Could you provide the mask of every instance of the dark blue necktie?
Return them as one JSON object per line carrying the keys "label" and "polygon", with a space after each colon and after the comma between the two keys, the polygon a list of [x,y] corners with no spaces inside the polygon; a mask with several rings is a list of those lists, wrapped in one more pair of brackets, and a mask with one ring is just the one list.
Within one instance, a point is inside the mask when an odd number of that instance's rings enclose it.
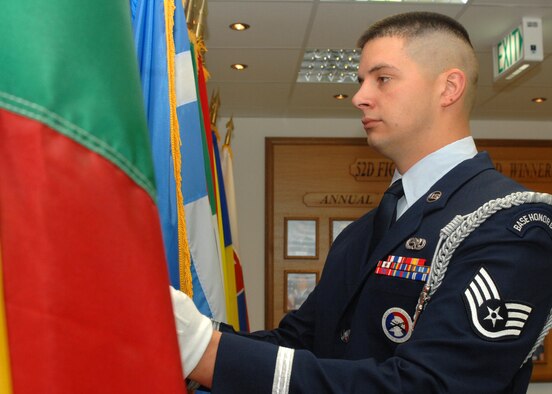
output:
{"label": "dark blue necktie", "polygon": [[402,179],[399,179],[392,184],[385,192],[375,214],[374,223],[374,227],[371,244],[371,252],[376,247],[394,222],[396,218],[397,201],[404,195],[404,190],[402,184]]}

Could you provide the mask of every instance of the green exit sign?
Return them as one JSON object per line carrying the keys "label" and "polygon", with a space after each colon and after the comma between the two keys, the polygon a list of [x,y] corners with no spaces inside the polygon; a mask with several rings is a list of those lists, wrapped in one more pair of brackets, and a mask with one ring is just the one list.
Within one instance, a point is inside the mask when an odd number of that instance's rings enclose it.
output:
{"label": "green exit sign", "polygon": [[532,63],[543,61],[543,53],[542,24],[540,18],[523,17],[521,24],[510,31],[493,47],[494,82],[501,80],[509,80],[515,77],[525,70],[530,67]]}
{"label": "green exit sign", "polygon": [[521,30],[521,26],[517,27],[498,43],[496,53],[497,58],[498,74],[501,74],[513,66],[523,58],[523,38]]}

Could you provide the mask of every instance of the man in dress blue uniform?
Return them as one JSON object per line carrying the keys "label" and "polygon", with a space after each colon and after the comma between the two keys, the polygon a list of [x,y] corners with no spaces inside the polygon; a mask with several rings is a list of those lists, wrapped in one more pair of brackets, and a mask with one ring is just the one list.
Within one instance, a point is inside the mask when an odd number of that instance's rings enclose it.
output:
{"label": "man in dress blue uniform", "polygon": [[[286,315],[277,329],[249,334],[233,332],[227,325],[212,327],[210,320],[198,313],[190,299],[180,292],[171,290],[185,375],[218,393],[525,393],[532,370],[530,355],[544,329],[552,307],[551,264],[552,245],[551,200],[514,204],[506,196],[526,189],[497,172],[486,153],[478,153],[469,129],[469,116],[474,100],[479,68],[466,30],[452,18],[432,13],[407,13],[386,18],[369,28],[359,41],[362,52],[358,74],[360,87],[352,102],[362,111],[362,120],[369,145],[396,163],[393,186],[399,199],[390,229],[384,233],[383,204],[342,231],[331,248],[319,284],[299,309]],[[456,215],[468,215],[492,199],[507,207],[494,210],[487,203],[477,218],[463,227],[469,228],[444,259],[446,267],[437,269],[433,254],[439,246],[440,232]],[[443,273],[436,276],[423,312],[415,317],[420,295],[432,271]]]}

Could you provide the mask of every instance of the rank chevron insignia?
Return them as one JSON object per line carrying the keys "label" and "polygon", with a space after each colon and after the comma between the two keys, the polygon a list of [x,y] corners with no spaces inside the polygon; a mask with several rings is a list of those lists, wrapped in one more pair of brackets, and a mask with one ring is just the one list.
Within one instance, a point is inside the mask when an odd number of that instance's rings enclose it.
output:
{"label": "rank chevron insignia", "polygon": [[463,293],[468,314],[473,328],[477,335],[484,339],[493,341],[516,338],[520,335],[532,309],[529,305],[519,302],[506,302],[502,301],[497,287],[490,275],[482,266]]}

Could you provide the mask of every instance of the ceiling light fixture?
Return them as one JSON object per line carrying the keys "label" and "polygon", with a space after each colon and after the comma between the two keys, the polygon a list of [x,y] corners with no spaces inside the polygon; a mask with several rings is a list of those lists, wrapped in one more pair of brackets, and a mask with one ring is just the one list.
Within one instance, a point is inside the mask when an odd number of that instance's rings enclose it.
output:
{"label": "ceiling light fixture", "polygon": [[349,97],[348,96],[347,94],[343,94],[339,93],[341,94],[337,94],[333,96],[335,99],[339,100],[343,100]]}
{"label": "ceiling light fixture", "polygon": [[233,24],[229,25],[230,29],[237,31],[242,31],[246,30],[250,28],[250,25],[245,23],[237,22],[235,23],[231,23]]}
{"label": "ceiling light fixture", "polygon": [[236,63],[231,65],[231,68],[236,70],[241,71],[247,68],[248,66],[245,64]]}
{"label": "ceiling light fixture", "polygon": [[360,56],[360,49],[307,49],[304,54],[300,70],[297,78],[297,82],[314,83],[358,83],[358,67]]}
{"label": "ceiling light fixture", "polygon": [[545,102],[548,99],[544,97],[536,97],[531,100],[532,102],[540,104],[541,103]]}

